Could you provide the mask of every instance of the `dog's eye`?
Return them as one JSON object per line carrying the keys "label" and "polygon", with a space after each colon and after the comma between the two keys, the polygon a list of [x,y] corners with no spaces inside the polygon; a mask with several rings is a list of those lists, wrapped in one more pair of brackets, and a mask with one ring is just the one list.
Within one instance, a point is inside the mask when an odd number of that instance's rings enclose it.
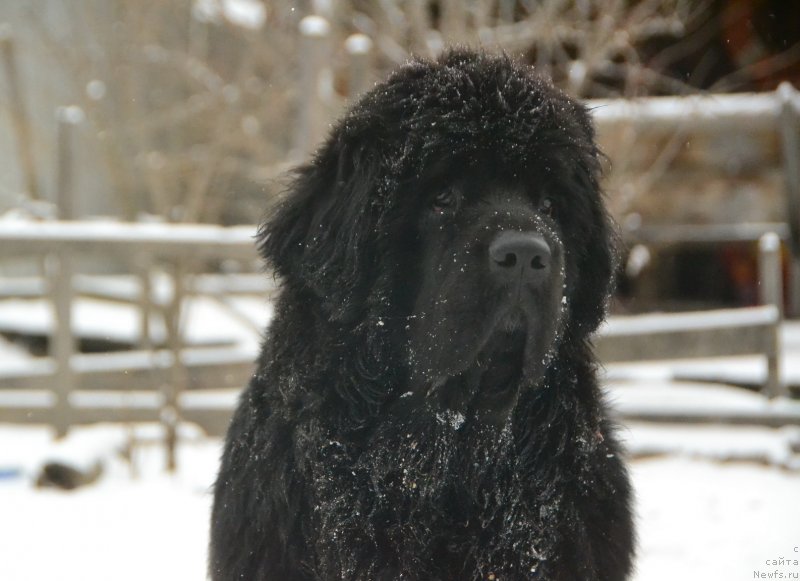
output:
{"label": "dog's eye", "polygon": [[540,213],[549,217],[553,217],[555,214],[555,205],[550,197],[545,197],[540,201],[539,208]]}
{"label": "dog's eye", "polygon": [[433,208],[435,212],[440,213],[449,208],[455,205],[456,199],[454,192],[450,189],[445,189],[436,195],[433,202]]}

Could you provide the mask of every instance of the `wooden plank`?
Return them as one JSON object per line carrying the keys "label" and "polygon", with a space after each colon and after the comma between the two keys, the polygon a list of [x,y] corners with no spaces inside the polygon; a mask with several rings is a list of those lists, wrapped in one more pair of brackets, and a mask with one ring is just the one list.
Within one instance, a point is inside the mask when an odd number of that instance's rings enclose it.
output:
{"label": "wooden plank", "polygon": [[791,235],[789,225],[785,223],[768,222],[760,223],[753,222],[749,223],[719,224],[674,224],[660,226],[656,225],[624,230],[623,235],[629,242],[648,244],[712,244],[730,242],[751,242],[759,240],[766,233],[776,233],[782,240],[788,240]]}
{"label": "wooden plank", "polygon": [[774,93],[729,94],[652,97],[630,100],[619,99],[609,100],[589,100],[585,103],[592,113],[600,134],[615,127],[622,126],[631,127],[642,132],[656,132],[672,134],[679,130],[697,132],[729,131],[732,127],[741,132],[775,132],[779,126],[780,102],[778,95]]}
{"label": "wooden plank", "polygon": [[[186,285],[187,295],[256,295],[267,298],[275,294],[279,287],[277,279],[268,273],[252,273],[223,274],[207,273],[194,275]],[[130,275],[98,275],[76,274],[73,278],[73,288],[76,295],[86,297],[125,303],[139,303],[142,286],[141,276],[150,260],[144,254],[141,259],[134,258],[132,263],[137,273]],[[43,278],[32,276],[24,277],[6,277],[0,290],[0,298],[36,298],[45,296],[47,288]],[[154,304],[160,304],[157,300],[160,289],[152,288]]]}
{"label": "wooden plank", "polygon": [[647,336],[652,334],[667,333],[678,331],[700,331],[723,328],[737,328],[747,326],[761,326],[776,325],[779,321],[779,312],[773,305],[756,307],[747,307],[732,309],[719,309],[708,311],[694,311],[674,313],[655,313],[639,315],[623,315],[610,317],[599,331],[602,336],[632,335]]}
{"label": "wooden plank", "polygon": [[60,249],[66,252],[89,254],[98,253],[123,255],[132,257],[142,252],[157,257],[202,259],[207,258],[232,258],[244,260],[256,260],[257,256],[254,242],[255,230],[253,226],[224,227],[211,225],[75,221],[69,222],[28,222],[13,221],[4,223],[0,222],[0,256],[15,256],[36,253],[45,253]]}
{"label": "wooden plank", "polygon": [[[142,408],[133,409],[129,408],[92,408],[88,409],[74,408],[71,414],[71,425],[82,425],[102,422],[141,423],[157,422],[159,417],[159,410],[155,407],[150,409]],[[19,424],[37,424],[52,425],[52,407],[16,407],[5,405],[0,408],[0,422]]]}
{"label": "wooden plank", "polygon": [[50,353],[55,363],[55,372],[58,378],[53,388],[57,398],[53,411],[53,423],[58,437],[66,436],[69,426],[70,413],[69,394],[76,388],[76,379],[71,363],[76,349],[72,329],[72,257],[66,252],[58,252],[49,256],[49,264],[52,269],[50,280],[50,291],[55,325],[55,329],[50,346]]}
{"label": "wooden plank", "polygon": [[[147,408],[113,407],[92,407],[90,408],[73,408],[71,421],[72,425],[84,425],[100,423],[159,423],[162,415],[157,407]],[[224,436],[233,413],[232,409],[206,409],[188,408],[181,410],[181,416],[184,421],[197,424],[208,436]],[[51,425],[52,411],[50,407],[14,407],[2,406],[0,410],[0,423],[9,423],[29,425]]]}
{"label": "wooden plank", "polygon": [[740,327],[725,327],[703,330],[688,330],[636,335],[598,335],[595,340],[595,353],[602,362],[609,362],[685,359],[756,354],[767,354],[769,342],[774,336],[774,328],[770,325]]}
{"label": "wooden plank", "polygon": [[[76,385],[82,390],[101,391],[157,390],[161,384],[168,381],[172,364],[172,355],[167,349],[153,352],[142,351],[107,354],[83,354],[73,356],[72,365]],[[256,354],[238,349],[185,349],[181,355],[187,374],[186,388],[191,391],[221,388],[241,388],[247,383],[255,368]],[[60,380],[55,362],[52,358],[42,358],[15,369],[0,370],[0,392],[14,390],[54,390]]]}
{"label": "wooden plank", "polygon": [[[618,411],[618,416],[624,421],[641,421],[665,423],[688,424],[757,425],[771,427],[780,427],[790,425],[800,426],[800,410],[783,408],[744,410],[725,410],[717,411],[686,408],[679,409],[673,408],[667,410],[646,406],[626,406]],[[79,425],[107,422],[130,423],[154,423],[160,421],[160,410],[156,407],[77,407],[73,409],[72,424]],[[219,436],[224,435],[234,410],[227,408],[208,408],[182,407],[180,411],[182,420],[198,424],[208,435]],[[44,406],[22,406],[18,407],[4,406],[0,408],[0,422],[5,423],[32,424],[50,424],[51,416],[51,408]]]}
{"label": "wooden plank", "polygon": [[664,423],[687,424],[757,425],[777,428],[790,425],[800,426],[800,408],[789,409],[783,408],[744,410],[722,410],[718,411],[687,408],[678,409],[674,408],[667,410],[649,406],[627,406],[617,411],[623,421],[642,421]]}
{"label": "wooden plank", "polygon": [[695,312],[671,313],[610,317],[594,339],[595,353],[601,361],[608,363],[614,362],[683,359],[760,354],[777,361],[779,311],[774,305],[758,307]]}

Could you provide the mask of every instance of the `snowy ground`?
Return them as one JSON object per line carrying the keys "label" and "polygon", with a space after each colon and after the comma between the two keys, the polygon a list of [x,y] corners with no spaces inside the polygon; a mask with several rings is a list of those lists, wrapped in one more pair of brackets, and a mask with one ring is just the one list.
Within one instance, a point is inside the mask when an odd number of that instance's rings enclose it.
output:
{"label": "snowy ground", "polygon": [[[127,433],[118,427],[100,426],[73,430],[64,442],[53,443],[46,429],[0,425],[0,471],[6,470],[5,478],[0,479],[0,579],[7,581],[38,581],[48,579],[83,581],[204,580],[210,491],[221,443],[185,435],[179,456],[179,471],[173,476],[165,475],[163,451],[153,438],[156,429],[138,436],[147,439],[136,451],[134,458],[138,475],[133,476],[129,466],[118,453],[124,446]],[[83,468],[100,459],[105,465],[103,477],[96,484],[71,492],[35,487],[36,475],[43,462],[58,459],[72,462]]]}
{"label": "snowy ground", "polygon": [[[120,454],[126,443],[125,428],[104,425],[72,430],[64,441],[54,442],[45,428],[0,425],[0,581],[85,581],[204,580],[211,487],[220,452],[220,443],[187,428],[182,434],[176,475],[166,476],[157,426],[138,427],[134,461],[135,475]],[[634,457],[631,466],[636,492],[640,551],[635,581],[741,580],[759,578],[800,579],[800,551],[800,427],[775,429],[749,427],[673,426],[632,424],[621,433]],[[622,408],[648,402],[667,407],[674,405],[715,405],[730,410],[764,406],[758,395],[743,390],[673,381],[678,376],[698,378],[730,372],[743,383],[759,382],[765,367],[760,358],[739,358],[735,360],[634,365],[610,367],[605,377],[612,387],[611,400]],[[85,469],[101,460],[105,469],[99,482],[71,493],[35,487],[36,477],[44,462],[62,459]],[[800,325],[791,325],[784,330],[784,378],[800,379]],[[0,366],[29,361],[30,356],[21,349],[0,339]],[[790,565],[772,565],[782,560]]]}
{"label": "snowy ground", "polygon": [[[145,427],[136,433],[143,442],[135,452],[136,477],[118,453],[126,441],[126,432],[119,427],[99,426],[74,430],[64,442],[54,443],[45,429],[0,425],[0,579],[7,581],[37,581],[47,579],[83,581],[200,580],[204,580],[210,491],[221,444],[186,429],[180,451],[178,472],[173,476],[164,475],[162,450],[156,443],[156,427]],[[754,572],[782,571],[786,579],[800,577],[800,566],[766,566],[766,561],[800,558],[796,552],[800,542],[800,472],[764,462],[729,460],[738,457],[730,452],[751,449],[745,458],[783,457],[798,440],[797,429],[722,428],[631,425],[622,434],[637,457],[631,464],[637,496],[640,548],[636,581],[754,579]],[[104,461],[105,471],[98,483],[70,493],[34,487],[35,476],[43,461],[63,458],[86,468],[98,459]]]}
{"label": "snowy ground", "polygon": [[753,579],[756,572],[783,572],[783,579],[800,574],[799,566],[766,566],[767,561],[799,558],[797,548],[800,543],[800,474],[746,463],[722,464],[676,457],[633,462],[633,476],[638,498],[640,554],[636,581],[699,580],[729,581]]}

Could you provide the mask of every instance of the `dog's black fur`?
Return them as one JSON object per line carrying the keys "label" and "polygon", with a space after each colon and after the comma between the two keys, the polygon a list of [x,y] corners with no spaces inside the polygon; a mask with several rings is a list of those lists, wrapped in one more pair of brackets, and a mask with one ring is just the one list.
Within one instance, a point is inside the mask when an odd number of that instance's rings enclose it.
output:
{"label": "dog's black fur", "polygon": [[210,569],[213,580],[468,579],[623,580],[631,569],[633,546],[629,480],[598,388],[589,337],[603,318],[614,264],[612,234],[598,188],[599,156],[586,109],[508,58],[457,49],[434,62],[416,59],[369,92],[338,124],[312,161],[299,169],[289,196],[259,232],[260,251],[284,283],[257,369],[232,421],[216,487],[212,519]]}

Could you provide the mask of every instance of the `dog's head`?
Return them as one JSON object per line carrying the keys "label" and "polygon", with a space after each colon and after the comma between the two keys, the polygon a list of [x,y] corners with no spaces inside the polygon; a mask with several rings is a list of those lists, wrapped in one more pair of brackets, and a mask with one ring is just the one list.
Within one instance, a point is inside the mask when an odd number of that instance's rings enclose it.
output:
{"label": "dog's head", "polygon": [[375,333],[390,333],[394,349],[405,349],[412,381],[429,389],[459,376],[466,380],[477,368],[481,375],[538,382],[560,341],[583,342],[602,320],[613,271],[612,233],[598,186],[600,163],[587,110],[510,58],[460,50],[447,53],[437,61],[417,60],[403,67],[363,97],[335,127],[312,161],[299,169],[289,195],[260,232],[260,251],[288,285],[305,289],[331,321]]}

